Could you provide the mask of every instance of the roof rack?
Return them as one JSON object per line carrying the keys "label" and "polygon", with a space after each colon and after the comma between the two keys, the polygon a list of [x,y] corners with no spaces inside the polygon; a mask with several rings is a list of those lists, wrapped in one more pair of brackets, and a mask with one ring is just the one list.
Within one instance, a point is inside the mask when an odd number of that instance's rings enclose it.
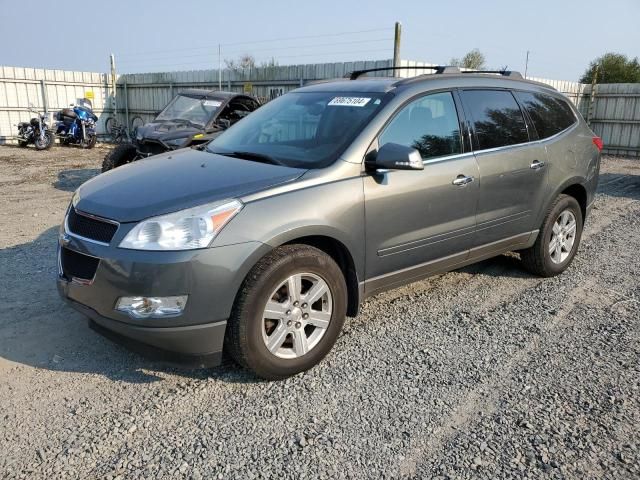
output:
{"label": "roof rack", "polygon": [[385,71],[408,70],[434,70],[434,73],[438,74],[453,73],[460,73],[460,69],[458,67],[448,66],[401,66],[399,67],[386,67],[357,70],[351,72],[346,75],[350,80],[356,80],[362,75],[370,72]]}
{"label": "roof rack", "polygon": [[479,73],[480,74],[499,74],[503,76],[522,79],[524,77],[518,71],[502,70],[464,70],[460,73],[470,74],[469,73],[475,74]]}

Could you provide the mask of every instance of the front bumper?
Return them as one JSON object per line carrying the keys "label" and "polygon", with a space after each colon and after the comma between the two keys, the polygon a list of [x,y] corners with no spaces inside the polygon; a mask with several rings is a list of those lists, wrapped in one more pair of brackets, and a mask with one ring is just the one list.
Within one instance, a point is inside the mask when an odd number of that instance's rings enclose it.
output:
{"label": "front bumper", "polygon": [[[60,270],[57,285],[60,296],[74,308],[88,317],[104,333],[112,333],[116,340],[130,340],[129,344],[137,350],[136,346],[147,346],[176,354],[176,358],[184,357],[187,363],[210,366],[219,363],[223,346],[226,322],[231,312],[237,291],[250,268],[270,249],[258,241],[198,250],[175,252],[152,252],[128,250],[100,244],[68,235],[60,231],[58,252],[62,248],[99,259],[94,277],[89,281],[82,282],[70,281]],[[185,294],[189,297],[184,311],[176,317],[136,319],[114,309],[118,298],[126,296],[169,296]],[[115,237],[111,243],[117,245],[120,239]],[[116,237],[126,234],[120,230]]]}

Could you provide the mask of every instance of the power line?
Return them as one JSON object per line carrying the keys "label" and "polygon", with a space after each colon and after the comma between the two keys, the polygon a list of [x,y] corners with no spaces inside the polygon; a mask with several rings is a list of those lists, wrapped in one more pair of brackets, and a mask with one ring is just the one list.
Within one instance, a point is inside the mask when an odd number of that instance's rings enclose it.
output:
{"label": "power line", "polygon": [[[245,53],[264,52],[264,51],[271,52],[282,50],[287,50],[296,49],[303,50],[309,48],[343,45],[348,45],[368,43],[389,42],[390,38],[379,38],[375,39],[340,42],[324,43],[318,44],[298,45],[257,49],[250,49],[250,51],[242,50],[223,51],[223,56],[232,55]],[[178,58],[183,58],[206,57],[211,58],[212,53],[204,53],[200,54],[185,55],[175,56],[176,55],[169,56],[145,58],[142,60],[125,60],[118,62],[121,64],[128,64],[160,60],[172,60]]]}
{"label": "power line", "polygon": [[223,43],[212,45],[175,49],[168,49],[143,52],[129,52],[119,53],[118,56],[131,56],[146,55],[156,53],[162,53],[184,51],[189,51],[205,49],[213,49],[220,45],[224,47],[231,46],[258,44],[273,42],[277,42],[289,40],[297,40],[315,38],[320,38],[341,36],[384,31],[392,31],[394,28],[376,28],[378,29],[373,29],[325,34],[287,37],[283,37],[251,41],[245,42]]}
{"label": "power line", "polygon": [[[314,56],[325,56],[329,55],[336,56],[348,54],[360,53],[385,52],[392,53],[387,49],[371,49],[367,50],[357,50],[337,52],[326,52],[295,55],[281,56],[277,58],[294,58]],[[200,62],[172,63],[168,63],[152,64],[147,68],[161,68],[194,65],[204,66],[208,63],[202,61]]]}

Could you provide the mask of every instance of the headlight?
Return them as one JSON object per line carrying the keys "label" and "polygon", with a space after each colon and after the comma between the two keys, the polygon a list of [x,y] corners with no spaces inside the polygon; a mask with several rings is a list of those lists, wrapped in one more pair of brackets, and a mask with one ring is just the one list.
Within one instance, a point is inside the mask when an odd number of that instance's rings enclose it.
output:
{"label": "headlight", "polygon": [[202,248],[206,248],[220,231],[242,208],[242,203],[237,200],[223,201],[196,207],[166,215],[151,218],[141,222],[132,229],[120,243],[120,248],[143,250],[186,250]]}

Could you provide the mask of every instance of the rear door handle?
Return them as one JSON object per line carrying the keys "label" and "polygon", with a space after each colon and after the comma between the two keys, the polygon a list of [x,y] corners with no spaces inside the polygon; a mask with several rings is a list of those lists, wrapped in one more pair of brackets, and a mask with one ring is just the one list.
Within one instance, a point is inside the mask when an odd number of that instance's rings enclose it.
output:
{"label": "rear door handle", "polygon": [[464,186],[470,183],[474,180],[474,177],[470,176],[466,176],[461,174],[456,177],[452,182],[453,185],[460,186]]}
{"label": "rear door handle", "polygon": [[536,170],[543,168],[545,165],[545,163],[537,160],[535,160],[531,163],[530,167],[531,169]]}

